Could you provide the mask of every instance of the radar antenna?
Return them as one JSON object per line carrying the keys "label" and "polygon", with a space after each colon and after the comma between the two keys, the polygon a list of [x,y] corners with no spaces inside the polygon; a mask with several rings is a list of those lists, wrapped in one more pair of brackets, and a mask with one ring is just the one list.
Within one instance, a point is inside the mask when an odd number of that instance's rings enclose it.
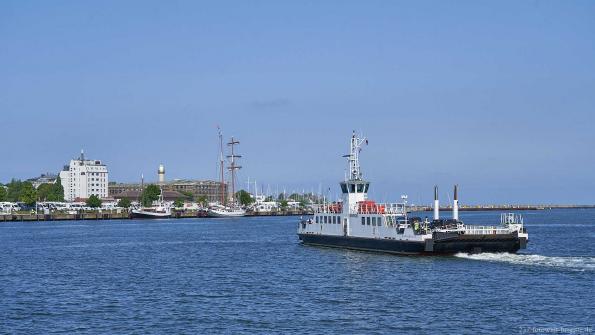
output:
{"label": "radar antenna", "polygon": [[360,169],[359,158],[359,153],[361,152],[363,143],[368,144],[367,138],[363,137],[359,137],[355,134],[355,130],[353,132],[350,144],[350,154],[342,156],[348,158],[349,169],[350,173],[349,172],[350,180],[362,180],[362,174]]}

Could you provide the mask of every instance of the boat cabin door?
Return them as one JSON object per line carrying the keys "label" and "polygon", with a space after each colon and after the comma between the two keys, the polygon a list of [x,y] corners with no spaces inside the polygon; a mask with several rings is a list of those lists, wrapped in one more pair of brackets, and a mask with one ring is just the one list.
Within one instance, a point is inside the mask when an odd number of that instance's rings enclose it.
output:
{"label": "boat cabin door", "polygon": [[343,220],[343,230],[344,236],[347,236],[348,230],[347,226],[348,228],[347,222],[348,224],[348,220],[349,219],[345,218]]}

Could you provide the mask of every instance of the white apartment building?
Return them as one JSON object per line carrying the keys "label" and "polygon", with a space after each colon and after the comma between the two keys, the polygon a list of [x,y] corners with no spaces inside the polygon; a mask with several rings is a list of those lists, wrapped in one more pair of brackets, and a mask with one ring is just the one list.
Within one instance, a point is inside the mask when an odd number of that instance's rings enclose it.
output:
{"label": "white apartment building", "polygon": [[71,160],[69,165],[65,166],[60,175],[61,182],[64,189],[64,197],[66,201],[73,201],[76,199],[87,199],[93,194],[101,198],[108,198],[108,167],[98,160],[91,160],[85,159],[83,151],[81,151],[81,156],[77,159]]}

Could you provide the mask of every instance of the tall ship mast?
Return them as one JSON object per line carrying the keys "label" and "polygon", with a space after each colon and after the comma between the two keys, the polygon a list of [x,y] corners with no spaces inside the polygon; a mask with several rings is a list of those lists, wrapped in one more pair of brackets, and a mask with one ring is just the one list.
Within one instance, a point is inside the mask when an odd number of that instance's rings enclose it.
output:
{"label": "tall ship mast", "polygon": [[[212,217],[239,217],[247,215],[245,209],[241,208],[235,196],[236,171],[242,168],[241,166],[237,165],[236,159],[238,159],[242,156],[235,153],[235,148],[240,142],[233,137],[231,139],[227,144],[230,150],[229,154],[226,156],[229,161],[229,165],[227,169],[230,173],[230,185],[227,187],[231,189],[231,193],[226,198],[225,189],[225,180],[224,175],[225,167],[225,163],[223,151],[223,138],[220,127],[218,130],[220,153],[219,161],[221,192],[221,199],[219,205],[210,206],[207,211],[207,216]],[[226,201],[228,197],[230,201]]]}
{"label": "tall ship mast", "polygon": [[221,132],[221,130],[218,126],[218,132],[220,148],[220,193],[221,197],[220,202],[221,205],[225,205],[226,201],[225,200],[225,185],[224,170],[224,166],[223,145],[223,136]]}
{"label": "tall ship mast", "polygon": [[231,196],[230,196],[232,204],[237,205],[235,197],[235,189],[236,177],[235,175],[237,170],[241,169],[242,167],[236,164],[236,159],[243,157],[235,153],[234,147],[240,143],[239,141],[231,137],[231,141],[226,144],[230,147],[230,154],[226,156],[230,160],[230,164],[228,168],[230,172],[231,184]]}
{"label": "tall ship mast", "polygon": [[438,188],[434,187],[434,216],[431,222],[427,217],[423,220],[419,217],[409,217],[407,212],[406,195],[401,196],[402,203],[378,203],[368,199],[369,182],[364,179],[360,166],[359,159],[363,144],[369,143],[366,138],[356,136],[354,131],[350,141],[350,153],[344,156],[348,162],[349,174],[345,176],[345,180],[339,183],[342,194],[341,202],[318,204],[312,217],[300,222],[298,228],[298,236],[303,244],[402,254],[453,254],[459,252],[477,253],[482,252],[515,252],[526,247],[528,236],[521,215],[510,213],[501,215],[500,226],[485,226],[467,225],[458,217],[458,185],[454,186],[453,218],[441,219],[439,213]]}

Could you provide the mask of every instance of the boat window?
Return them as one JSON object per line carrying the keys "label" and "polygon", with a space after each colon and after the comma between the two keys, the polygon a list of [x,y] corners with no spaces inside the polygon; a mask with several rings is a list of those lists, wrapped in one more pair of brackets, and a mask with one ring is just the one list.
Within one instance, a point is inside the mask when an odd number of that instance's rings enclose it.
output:
{"label": "boat window", "polygon": [[344,193],[348,193],[347,189],[347,185],[344,183],[339,184],[341,185],[342,192]]}
{"label": "boat window", "polygon": [[336,216],[332,216],[332,223],[335,224],[336,222]]}
{"label": "boat window", "polygon": [[365,217],[361,217],[361,224],[364,225],[365,225]]}
{"label": "boat window", "polygon": [[341,218],[340,216],[337,216],[337,224],[340,224]]}
{"label": "boat window", "polygon": [[319,218],[317,215],[315,218],[315,222],[318,223],[319,223]]}
{"label": "boat window", "polygon": [[350,184],[350,191],[351,193],[355,193],[355,184]]}
{"label": "boat window", "polygon": [[364,184],[358,184],[357,187],[357,192],[362,193],[364,192]]}
{"label": "boat window", "polygon": [[324,216],[324,223],[328,223],[328,216]]}
{"label": "boat window", "polygon": [[370,217],[367,217],[366,221],[367,220],[366,224],[367,222],[367,225],[370,225],[371,221],[370,222]]}
{"label": "boat window", "polygon": [[367,184],[365,184],[364,192],[368,192],[369,184],[368,182]]}

